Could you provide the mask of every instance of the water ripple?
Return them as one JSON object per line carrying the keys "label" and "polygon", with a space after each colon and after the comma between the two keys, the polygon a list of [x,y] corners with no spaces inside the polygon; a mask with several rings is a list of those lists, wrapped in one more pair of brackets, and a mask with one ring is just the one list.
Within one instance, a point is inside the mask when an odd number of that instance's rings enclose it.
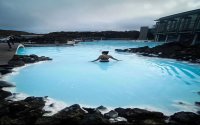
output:
{"label": "water ripple", "polygon": [[187,63],[183,63],[178,61],[172,60],[174,61],[167,61],[164,59],[154,59],[152,60],[148,60],[149,63],[154,67],[156,67],[161,70],[162,74],[165,74],[169,76],[176,77],[176,78],[181,80],[188,85],[190,85],[192,83],[199,83],[200,79],[200,71],[199,66],[189,65]]}

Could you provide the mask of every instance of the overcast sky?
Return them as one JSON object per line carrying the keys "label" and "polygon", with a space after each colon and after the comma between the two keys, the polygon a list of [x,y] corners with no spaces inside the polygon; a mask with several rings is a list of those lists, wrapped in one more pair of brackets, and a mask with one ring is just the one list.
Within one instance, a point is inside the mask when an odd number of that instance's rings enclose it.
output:
{"label": "overcast sky", "polygon": [[91,31],[120,30],[122,31],[127,30],[138,30],[142,26],[147,26],[151,27],[155,24],[154,20],[161,17],[177,13],[191,10],[200,8],[200,0],[0,0],[0,29],[4,29],[25,31],[39,33],[45,33],[57,31]]}

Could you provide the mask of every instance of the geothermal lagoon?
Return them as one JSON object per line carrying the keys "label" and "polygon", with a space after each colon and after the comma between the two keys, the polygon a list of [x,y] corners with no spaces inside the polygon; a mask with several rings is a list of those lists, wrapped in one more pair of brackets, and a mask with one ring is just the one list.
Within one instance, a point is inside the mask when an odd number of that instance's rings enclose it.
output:
{"label": "geothermal lagoon", "polygon": [[[6,76],[5,79],[10,82],[16,84],[17,87],[12,90],[15,93],[23,93],[30,96],[48,96],[58,101],[61,101],[69,105],[78,104],[85,106],[96,107],[101,105],[112,108],[123,107],[134,107],[143,108],[156,111],[161,111],[167,114],[171,114],[180,111],[197,111],[198,107],[193,104],[200,99],[198,93],[200,90],[200,65],[169,59],[165,59],[153,57],[146,57],[130,53],[121,53],[113,51],[117,49],[133,48],[145,46],[153,47],[163,43],[151,42],[144,42],[120,40],[111,40],[107,41],[101,40],[102,41],[88,42],[80,42],[74,46],[66,47],[27,47],[18,49],[17,54],[22,55],[26,55],[35,54],[39,56],[47,56],[52,58],[54,60],[40,63],[32,64],[16,69],[16,71]],[[94,62],[90,62],[98,57],[103,50],[108,50],[110,55],[123,61],[118,61],[112,60],[108,63]]]}

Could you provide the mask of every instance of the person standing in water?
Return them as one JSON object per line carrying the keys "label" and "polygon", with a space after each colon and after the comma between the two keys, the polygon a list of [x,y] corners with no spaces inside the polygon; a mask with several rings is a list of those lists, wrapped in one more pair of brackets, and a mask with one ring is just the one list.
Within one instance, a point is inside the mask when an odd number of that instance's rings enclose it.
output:
{"label": "person standing in water", "polygon": [[101,55],[96,59],[90,62],[94,62],[100,60],[100,62],[109,62],[109,58],[110,58],[117,61],[122,61],[115,58],[110,55],[108,55],[109,51],[102,51],[102,55]]}

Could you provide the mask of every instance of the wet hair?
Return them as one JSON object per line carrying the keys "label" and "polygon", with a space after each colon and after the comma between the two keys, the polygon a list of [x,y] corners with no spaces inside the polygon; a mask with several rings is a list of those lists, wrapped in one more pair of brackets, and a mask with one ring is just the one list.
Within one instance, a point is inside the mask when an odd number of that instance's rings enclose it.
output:
{"label": "wet hair", "polygon": [[102,51],[102,54],[108,54],[110,52],[108,51]]}

